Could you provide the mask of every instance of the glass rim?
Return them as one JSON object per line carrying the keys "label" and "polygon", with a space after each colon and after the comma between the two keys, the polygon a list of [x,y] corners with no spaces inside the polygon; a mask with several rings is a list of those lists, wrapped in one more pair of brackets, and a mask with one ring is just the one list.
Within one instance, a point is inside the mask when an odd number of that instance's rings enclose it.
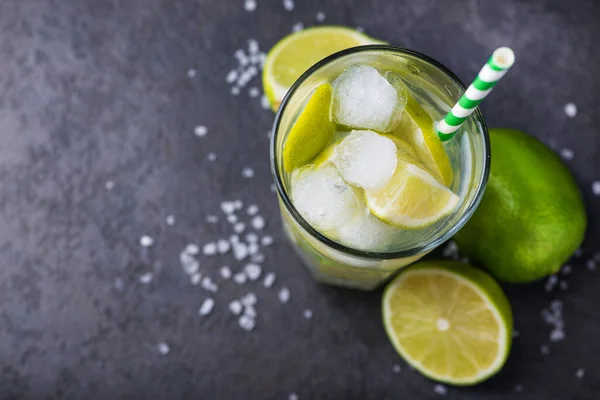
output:
{"label": "glass rim", "polygon": [[380,44],[353,47],[337,52],[323,59],[312,66],[297,79],[288,91],[280,104],[273,123],[270,144],[270,156],[271,170],[279,197],[292,217],[303,229],[320,242],[329,247],[346,254],[372,260],[389,260],[409,257],[433,250],[453,236],[470,218],[481,201],[489,176],[491,164],[491,147],[488,129],[479,106],[472,115],[480,124],[483,137],[483,147],[484,151],[483,170],[476,189],[476,193],[471,203],[455,223],[441,235],[426,243],[403,250],[390,252],[382,252],[359,250],[336,242],[322,234],[303,218],[295,207],[284,186],[282,175],[277,160],[277,140],[279,128],[283,115],[290,100],[302,83],[322,67],[342,57],[368,51],[388,51],[414,57],[432,65],[437,68],[457,84],[465,92],[467,87],[451,70],[441,63],[430,57],[417,51],[395,46]]}

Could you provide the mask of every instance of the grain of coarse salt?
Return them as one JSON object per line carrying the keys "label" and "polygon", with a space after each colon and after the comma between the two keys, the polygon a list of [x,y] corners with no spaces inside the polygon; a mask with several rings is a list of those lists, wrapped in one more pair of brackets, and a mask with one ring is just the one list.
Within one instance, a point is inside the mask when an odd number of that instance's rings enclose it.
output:
{"label": "grain of coarse salt", "polygon": [[253,242],[248,244],[248,252],[250,255],[254,255],[258,254],[259,250],[259,245],[255,242]]}
{"label": "grain of coarse salt", "polygon": [[247,331],[251,331],[254,329],[255,325],[255,319],[247,315],[243,315],[239,318],[238,322],[239,326],[243,329]]}
{"label": "grain of coarse salt", "polygon": [[263,217],[259,215],[252,217],[251,223],[252,227],[256,230],[262,230],[265,226],[266,225],[265,221]]}
{"label": "grain of coarse salt", "polygon": [[246,235],[245,238],[248,243],[257,243],[258,241],[258,235],[255,233],[251,232]]}
{"label": "grain of coarse salt", "polygon": [[209,277],[204,277],[201,283],[201,287],[206,290],[214,293],[218,291],[218,285]]}
{"label": "grain of coarse salt", "polygon": [[165,217],[165,223],[169,226],[173,226],[175,223],[175,216],[171,214]]}
{"label": "grain of coarse salt", "polygon": [[575,373],[576,378],[581,379],[585,376],[585,370],[582,368],[578,368]]}
{"label": "grain of coarse salt", "polygon": [[271,288],[275,281],[276,277],[275,273],[271,272],[270,272],[266,274],[264,280],[263,279],[263,284],[265,288]]}
{"label": "grain of coarse salt", "polygon": [[197,272],[200,264],[199,261],[194,258],[194,256],[184,251],[185,250],[180,253],[180,262],[182,267],[187,274],[193,274]]}
{"label": "grain of coarse salt", "polygon": [[211,152],[207,155],[207,157],[208,161],[212,162],[216,160],[217,159],[217,155],[215,153]]}
{"label": "grain of coarse salt", "polygon": [[441,384],[436,384],[433,389],[434,392],[439,395],[446,395],[447,393],[447,387]]}
{"label": "grain of coarse salt", "polygon": [[235,210],[235,202],[223,201],[220,205],[222,211],[226,214],[230,214],[234,212]]}
{"label": "grain of coarse salt", "polygon": [[240,234],[246,229],[246,225],[242,222],[237,222],[233,227],[234,232],[238,234]]}
{"label": "grain of coarse salt", "polygon": [[231,214],[227,215],[227,221],[232,224],[235,224],[238,220],[237,216],[234,214]]}
{"label": "grain of coarse salt", "polygon": [[247,279],[247,277],[245,273],[243,272],[239,272],[233,275],[233,279],[236,283],[241,284],[242,284],[246,283]]}
{"label": "grain of coarse salt", "polygon": [[219,254],[225,254],[229,251],[231,246],[229,242],[227,240],[223,239],[219,239],[217,242],[217,250]]}
{"label": "grain of coarse salt", "polygon": [[244,167],[242,171],[242,177],[246,178],[250,178],[254,177],[254,171],[253,169],[249,167]]}
{"label": "grain of coarse salt", "polygon": [[151,237],[147,235],[143,235],[140,239],[140,245],[145,248],[153,246],[154,242],[154,239]]}
{"label": "grain of coarse salt", "polygon": [[283,5],[285,10],[287,11],[291,11],[294,9],[295,5],[293,0],[283,0]]}
{"label": "grain of coarse salt", "polygon": [[269,246],[273,243],[273,239],[271,236],[267,235],[261,238],[261,245],[265,246]]}
{"label": "grain of coarse salt", "polygon": [[250,263],[245,265],[244,270],[245,273],[248,278],[252,281],[254,281],[260,278],[262,271],[261,267],[257,264]]}
{"label": "grain of coarse salt", "polygon": [[205,316],[211,313],[214,307],[215,303],[215,301],[211,298],[206,298],[200,307],[198,312],[200,316]]}
{"label": "grain of coarse salt", "polygon": [[576,106],[575,104],[570,102],[570,103],[565,104],[564,109],[565,114],[569,117],[572,118],[576,116],[578,111]]}
{"label": "grain of coarse salt", "polygon": [[250,292],[241,298],[241,303],[246,307],[253,306],[257,303],[257,299],[256,295],[252,292]]}
{"label": "grain of coarse salt", "polygon": [[396,364],[394,364],[392,368],[393,372],[396,373],[400,373],[402,369],[400,365]]}
{"label": "grain of coarse salt", "polygon": [[250,12],[251,12],[255,11],[257,7],[257,3],[256,0],[244,0],[244,7],[245,11]]}
{"label": "grain of coarse salt", "polygon": [[566,148],[562,148],[560,151],[560,155],[566,160],[571,160],[573,159],[575,155],[573,150]]}
{"label": "grain of coarse salt", "polygon": [[241,261],[245,259],[248,255],[248,249],[246,245],[246,244],[239,242],[237,243],[233,243],[232,245],[234,257],[237,261]]}
{"label": "grain of coarse salt", "polygon": [[112,180],[108,180],[107,182],[106,180],[105,186],[106,190],[111,190],[113,189],[115,184],[114,183]]}
{"label": "grain of coarse salt", "polygon": [[303,317],[308,320],[312,319],[313,315],[313,314],[312,310],[308,309],[307,309],[303,311]]}
{"label": "grain of coarse salt", "polygon": [[238,315],[242,313],[243,307],[242,303],[238,300],[234,300],[230,302],[228,306],[229,309],[233,314]]}
{"label": "grain of coarse salt", "polygon": [[294,32],[298,32],[304,29],[304,27],[303,23],[299,22],[292,27],[292,31]]}
{"label": "grain of coarse salt", "polygon": [[170,351],[170,346],[165,342],[159,342],[157,345],[157,349],[160,354],[163,355],[167,355]]}
{"label": "grain of coarse salt", "polygon": [[256,253],[251,256],[251,261],[255,263],[261,263],[265,261],[265,255],[262,253]]}
{"label": "grain of coarse salt", "polygon": [[223,279],[230,279],[232,275],[232,273],[231,269],[227,266],[222,266],[219,271],[220,275]]}
{"label": "grain of coarse salt", "polygon": [[600,181],[594,181],[592,184],[592,193],[596,196],[600,196]]}
{"label": "grain of coarse salt", "polygon": [[284,287],[284,288],[281,289],[278,294],[278,297],[281,303],[285,303],[289,302],[291,295],[289,289]]}
{"label": "grain of coarse salt", "polygon": [[213,215],[208,215],[206,218],[206,222],[213,224],[217,223],[218,221],[218,217]]}
{"label": "grain of coarse salt", "polygon": [[195,273],[191,275],[190,280],[191,284],[193,285],[197,285],[201,282],[202,278],[202,274],[200,273]]}
{"label": "grain of coarse salt", "polygon": [[253,319],[257,317],[257,312],[254,306],[252,305],[246,305],[244,308],[243,315],[253,318]]}
{"label": "grain of coarse salt", "polygon": [[190,78],[190,79],[195,77],[197,73],[196,69],[192,68],[189,68],[187,72],[187,77]]}
{"label": "grain of coarse salt", "polygon": [[326,17],[326,14],[324,12],[320,11],[316,13],[316,19],[318,22],[322,22],[325,21]]}
{"label": "grain of coarse salt", "polygon": [[188,243],[190,244],[187,244],[184,250],[187,253],[193,255],[198,255],[200,251],[199,246],[195,244],[192,243]]}
{"label": "grain of coarse salt", "polygon": [[194,134],[199,137],[201,137],[206,136],[206,135],[208,132],[208,130],[206,126],[202,125],[199,125],[194,128]]}
{"label": "grain of coarse salt", "polygon": [[149,272],[148,272],[141,275],[140,275],[138,279],[140,283],[145,284],[149,284],[153,279],[153,273]]}
{"label": "grain of coarse salt", "polygon": [[249,206],[248,206],[246,210],[247,215],[252,216],[256,215],[258,213],[259,209],[257,205],[253,204]]}
{"label": "grain of coarse salt", "polygon": [[253,98],[258,97],[260,95],[260,91],[259,89],[255,87],[251,87],[248,91],[248,95]]}
{"label": "grain of coarse salt", "polygon": [[215,255],[217,251],[217,247],[216,243],[212,242],[211,242],[204,244],[202,251],[204,255],[209,256]]}

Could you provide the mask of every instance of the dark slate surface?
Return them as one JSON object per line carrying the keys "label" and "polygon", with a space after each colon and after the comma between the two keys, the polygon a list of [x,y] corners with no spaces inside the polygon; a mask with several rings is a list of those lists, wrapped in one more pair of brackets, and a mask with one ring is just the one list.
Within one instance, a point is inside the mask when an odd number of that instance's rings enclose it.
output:
{"label": "dark slate surface", "polygon": [[[575,260],[566,291],[545,292],[543,283],[506,289],[515,310],[516,327],[520,332],[506,367],[496,378],[474,388],[448,388],[447,399],[600,399],[599,273],[585,269],[585,262],[600,249],[600,197],[592,196],[591,181],[600,178],[600,103],[597,73],[600,57],[599,3],[592,1],[421,1],[361,0],[299,1],[293,12],[286,12],[280,0],[258,0],[258,9],[251,14],[243,10],[243,1],[99,0],[2,0],[0,10],[0,399],[182,399],[287,399],[291,392],[303,399],[435,399],[434,383],[409,370],[387,342],[379,317],[380,292],[364,294],[318,286],[309,278],[282,237],[269,171],[267,135],[273,116],[245,93],[232,97],[224,75],[237,64],[232,54],[252,36],[265,51],[299,22],[313,26],[317,10],[325,11],[327,23],[360,26],[376,37],[427,53],[450,67],[465,80],[471,79],[494,47],[506,44],[515,48],[518,63],[483,107],[490,125],[525,129],[557,149],[570,148],[576,157],[568,163],[580,184],[589,209],[589,232],[582,256]],[[204,221],[206,214],[218,214],[221,199],[239,199],[258,204],[277,243],[266,251],[265,269],[278,273],[276,289],[267,290],[258,285],[221,284],[214,313],[201,319],[196,312],[207,292],[191,284],[179,265],[178,254],[187,242],[204,243],[232,232],[226,221],[211,226]],[[243,332],[226,308],[229,300],[253,289],[259,297],[258,327],[252,333]],[[564,299],[567,340],[551,345],[540,312],[554,299]],[[215,269],[232,258],[203,258],[201,269],[216,277]],[[289,304],[280,305],[275,290],[286,285],[293,295]],[[155,247],[142,251],[138,239],[145,233],[155,238]],[[576,102],[580,113],[571,120],[562,109],[568,101]],[[200,139],[192,134],[195,124],[206,124],[210,134]],[[138,282],[139,275],[154,270],[154,280],[146,286]],[[162,340],[170,345],[170,354],[160,355],[156,347]],[[255,178],[242,179],[243,167],[254,168]],[[172,228],[163,221],[172,212],[178,220]],[[301,316],[304,309],[314,310],[310,322]],[[198,69],[195,79],[185,76],[189,67]],[[575,378],[577,368],[585,368],[585,378]],[[216,162],[207,161],[209,151],[218,154]],[[539,346],[549,345],[549,354],[543,356]],[[391,370],[396,363],[403,367],[398,375]],[[115,185],[111,191],[104,188],[110,179]]]}

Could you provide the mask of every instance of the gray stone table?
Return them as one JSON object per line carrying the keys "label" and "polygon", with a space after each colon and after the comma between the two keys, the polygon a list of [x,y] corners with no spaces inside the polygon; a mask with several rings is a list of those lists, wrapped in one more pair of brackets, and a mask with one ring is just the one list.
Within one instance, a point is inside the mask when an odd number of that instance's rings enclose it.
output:
{"label": "gray stone table", "polygon": [[[592,181],[600,179],[600,84],[597,75],[600,62],[600,3],[593,1],[487,1],[297,0],[294,9],[287,12],[281,0],[257,0],[254,12],[244,10],[245,0],[1,0],[0,9],[0,399],[288,399],[293,392],[301,399],[436,399],[435,384],[409,369],[389,345],[380,320],[380,292],[360,293],[320,286],[311,280],[283,238],[269,172],[267,135],[273,118],[251,88],[262,88],[256,77],[235,96],[225,76],[239,64],[233,54],[254,38],[264,52],[297,24],[314,25],[324,17],[324,23],[363,27],[372,36],[426,53],[444,63],[466,81],[472,78],[492,49],[505,44],[515,48],[518,63],[485,104],[484,111],[490,126],[507,126],[527,130],[571,159],[565,161],[577,178],[589,209],[589,230],[582,254],[571,262],[572,274],[561,276],[563,287],[546,292],[543,282],[526,286],[505,286],[515,312],[517,336],[508,363],[498,376],[474,388],[447,388],[446,399],[600,399],[600,273],[585,266],[600,249],[600,198],[592,193]],[[271,235],[275,242],[264,250],[263,269],[278,275],[270,290],[257,281],[242,285],[220,279],[218,268],[226,264],[236,271],[241,267],[231,256],[199,256],[200,270],[220,286],[216,294],[192,284],[180,265],[179,254],[188,242],[201,245],[233,234],[219,207],[223,199],[256,204],[267,224],[260,235]],[[244,331],[228,308],[229,301],[251,291],[257,295],[257,325],[252,332]],[[551,329],[539,315],[555,299],[563,300],[566,339],[555,343],[548,340]],[[209,316],[198,316],[198,309],[208,295],[217,303]],[[563,108],[568,101],[577,104],[578,116],[568,119]],[[288,287],[292,298],[282,305],[277,292]],[[153,247],[139,246],[142,235],[153,237]],[[193,134],[196,126],[208,127],[204,137]],[[205,221],[210,214],[220,218],[215,224]],[[167,215],[174,215],[174,225],[166,224]]]}

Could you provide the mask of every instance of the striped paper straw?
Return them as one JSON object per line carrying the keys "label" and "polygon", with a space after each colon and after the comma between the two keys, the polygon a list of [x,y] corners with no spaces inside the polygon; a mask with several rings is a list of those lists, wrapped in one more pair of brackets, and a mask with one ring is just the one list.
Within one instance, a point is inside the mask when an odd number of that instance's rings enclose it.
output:
{"label": "striped paper straw", "polygon": [[476,78],[453,108],[438,125],[437,129],[439,137],[443,141],[447,141],[454,137],[459,128],[464,122],[475,110],[482,101],[492,90],[497,83],[514,63],[515,57],[514,53],[509,47],[500,47],[494,51],[492,55],[483,67]]}

